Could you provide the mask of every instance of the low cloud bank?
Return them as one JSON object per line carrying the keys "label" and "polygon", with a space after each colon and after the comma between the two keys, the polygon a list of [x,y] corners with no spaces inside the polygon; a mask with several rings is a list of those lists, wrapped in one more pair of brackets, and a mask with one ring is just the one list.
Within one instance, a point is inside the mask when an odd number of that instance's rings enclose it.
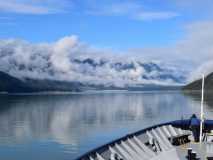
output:
{"label": "low cloud bank", "polygon": [[119,55],[103,49],[95,49],[79,41],[77,36],[67,36],[53,43],[47,43],[33,44],[25,41],[12,39],[8,40],[0,40],[0,70],[22,79],[28,78],[39,79],[47,79],[67,81],[77,81],[85,83],[96,84],[114,85],[117,86],[144,84],[155,84],[168,85],[181,84],[185,82],[184,71],[177,67],[178,66],[164,64],[158,61],[145,61],[141,58],[133,58],[128,55]]}

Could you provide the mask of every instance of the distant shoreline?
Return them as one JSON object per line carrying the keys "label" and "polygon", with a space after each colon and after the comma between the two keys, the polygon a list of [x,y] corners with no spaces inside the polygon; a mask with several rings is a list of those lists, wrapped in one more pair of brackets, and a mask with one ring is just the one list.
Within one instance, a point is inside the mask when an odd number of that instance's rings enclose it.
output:
{"label": "distant shoreline", "polygon": [[102,93],[150,93],[157,92],[155,93],[160,92],[176,92],[181,91],[180,89],[174,90],[168,90],[162,89],[164,90],[160,89],[162,90],[87,90],[78,92],[70,91],[52,91],[36,92],[21,92],[23,93],[19,92],[15,93],[5,92],[0,92],[0,95],[64,95],[81,94],[85,94]]}

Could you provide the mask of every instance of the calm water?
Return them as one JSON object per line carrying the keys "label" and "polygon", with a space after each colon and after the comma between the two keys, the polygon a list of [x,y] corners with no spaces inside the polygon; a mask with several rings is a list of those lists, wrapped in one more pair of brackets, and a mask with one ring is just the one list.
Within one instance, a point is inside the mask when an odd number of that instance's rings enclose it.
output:
{"label": "calm water", "polygon": [[[199,97],[194,97],[186,96],[178,92],[149,92],[145,93],[139,92],[108,92],[106,93],[93,93],[81,94],[59,95],[27,95],[23,96],[13,95],[0,95],[0,159],[7,160],[62,160],[70,160],[74,159],[81,154],[93,148],[126,134],[143,128],[153,124],[182,118],[180,116],[186,116],[192,113],[198,113],[200,104]],[[205,107],[207,117],[213,118],[213,107],[207,104]]]}

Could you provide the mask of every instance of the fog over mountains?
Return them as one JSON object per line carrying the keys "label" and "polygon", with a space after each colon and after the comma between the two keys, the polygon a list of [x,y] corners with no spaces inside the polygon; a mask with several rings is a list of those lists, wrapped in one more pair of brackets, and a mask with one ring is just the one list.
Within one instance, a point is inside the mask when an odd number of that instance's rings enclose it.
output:
{"label": "fog over mountains", "polygon": [[113,56],[113,54],[107,54],[102,50],[95,49],[79,42],[77,37],[73,36],[65,37],[54,43],[47,43],[33,44],[25,41],[12,39],[10,40],[0,40],[0,71],[8,74],[20,80],[25,81],[30,79],[33,80],[48,80],[68,82],[78,82],[83,84],[121,87],[143,85],[162,85],[166,86],[177,85],[183,85],[186,81],[186,71],[180,67],[168,64],[158,61],[146,61],[141,58],[136,58],[125,55],[119,55]]}

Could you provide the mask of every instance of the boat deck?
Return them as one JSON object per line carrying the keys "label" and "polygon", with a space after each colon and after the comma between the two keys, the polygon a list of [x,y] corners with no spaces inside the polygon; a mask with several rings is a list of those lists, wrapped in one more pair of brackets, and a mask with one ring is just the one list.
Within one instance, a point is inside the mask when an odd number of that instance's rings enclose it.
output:
{"label": "boat deck", "polygon": [[186,129],[183,125],[183,129],[179,128],[177,122],[167,123],[154,126],[145,129],[135,133],[131,134],[100,147],[92,151],[87,153],[77,160],[187,160],[188,151],[191,147],[192,152],[189,156],[196,155],[196,158],[189,160],[205,160],[209,158],[212,160],[213,156],[213,144],[212,139],[213,139],[212,135],[205,133],[202,138],[205,139],[200,143],[194,143],[195,138],[192,133],[191,129]]}
{"label": "boat deck", "polygon": [[200,143],[191,142],[177,147],[176,148],[177,153],[180,160],[186,160],[186,157],[187,153],[189,147],[190,149],[191,147],[192,151],[196,152],[197,156],[200,160],[206,160],[207,158],[208,157],[213,156],[213,143],[204,142],[200,144]]}

